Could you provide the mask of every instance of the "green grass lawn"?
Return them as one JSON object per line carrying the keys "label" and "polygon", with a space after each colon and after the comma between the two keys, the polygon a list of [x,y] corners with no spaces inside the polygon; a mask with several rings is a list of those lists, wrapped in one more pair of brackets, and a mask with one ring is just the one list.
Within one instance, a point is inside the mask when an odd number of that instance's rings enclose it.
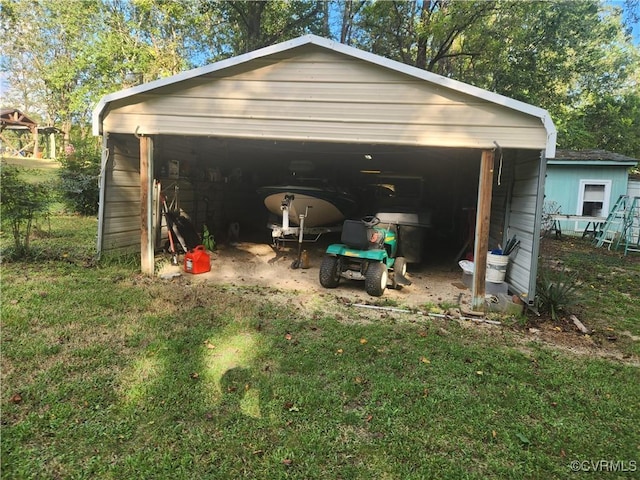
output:
{"label": "green grass lawn", "polygon": [[571,329],[574,325],[566,318],[572,313],[578,316],[592,331],[591,338],[599,346],[613,346],[623,354],[640,357],[640,292],[640,254],[632,253],[627,256],[618,251],[610,251],[605,248],[595,248],[591,242],[585,239],[567,237],[561,241],[553,239],[544,239],[542,243],[541,265],[552,265],[554,269],[567,272],[567,279],[576,276],[578,303],[567,310],[563,319],[559,323],[563,329]]}
{"label": "green grass lawn", "polygon": [[40,159],[29,157],[10,157],[2,156],[1,159],[2,163],[18,167],[24,169],[25,173],[34,181],[54,181],[57,177],[57,173],[61,165],[59,161],[51,159]]}
{"label": "green grass lawn", "polygon": [[515,347],[501,331],[469,329],[453,323],[393,319],[365,322],[355,317],[336,319],[320,313],[303,319],[285,306],[287,293],[149,281],[123,268],[90,269],[72,264],[3,267],[3,327],[2,462],[3,478],[528,478],[563,478],[568,474],[570,460],[607,459],[633,460],[638,456],[638,368],[596,359],[575,358],[533,345]]}
{"label": "green grass lawn", "polygon": [[[348,309],[329,294],[311,300],[316,307],[303,312],[289,306],[298,293],[253,287],[214,286],[181,278],[170,282],[140,276],[135,265],[92,262],[97,220],[83,217],[52,216],[50,228],[41,227],[33,245],[41,255],[32,262],[2,262],[1,466],[3,479],[55,478],[254,479],[402,479],[571,478],[571,462],[619,461],[618,468],[631,469],[640,459],[640,378],[633,340],[623,343],[622,329],[638,336],[639,305],[609,301],[611,283],[638,278],[638,264],[611,254],[594,261],[601,251],[563,243],[553,249],[573,270],[588,261],[597,266],[584,273],[598,281],[580,280],[585,296],[579,310],[583,320],[621,338],[605,346],[627,351],[627,361],[613,361],[531,341],[520,326],[503,327]],[[637,478],[638,472],[595,473],[589,478]],[[7,246],[6,232],[0,236],[0,246]]]}

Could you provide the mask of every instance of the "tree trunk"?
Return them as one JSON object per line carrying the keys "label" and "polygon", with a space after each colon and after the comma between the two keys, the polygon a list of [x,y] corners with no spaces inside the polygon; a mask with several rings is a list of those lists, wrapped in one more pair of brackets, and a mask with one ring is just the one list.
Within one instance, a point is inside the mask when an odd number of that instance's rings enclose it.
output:
{"label": "tree trunk", "polygon": [[417,44],[417,49],[415,62],[415,66],[421,69],[425,69],[427,64],[426,60],[427,54],[427,44],[426,25],[430,22],[430,17],[432,4],[432,0],[423,1],[420,18],[420,23],[422,27],[421,32],[418,33]]}
{"label": "tree trunk", "polygon": [[266,6],[266,2],[260,1],[247,1],[246,22],[247,34],[246,53],[255,50],[264,46],[262,40],[262,15]]}

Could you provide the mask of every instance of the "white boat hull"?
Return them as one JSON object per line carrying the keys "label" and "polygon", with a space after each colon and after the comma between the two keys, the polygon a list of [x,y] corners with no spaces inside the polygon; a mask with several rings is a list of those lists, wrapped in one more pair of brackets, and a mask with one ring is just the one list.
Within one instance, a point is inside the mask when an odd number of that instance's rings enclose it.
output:
{"label": "white boat hull", "polygon": [[305,227],[313,227],[330,225],[334,225],[344,220],[345,216],[337,207],[327,200],[308,195],[284,191],[269,195],[264,200],[264,204],[270,212],[276,215],[281,216],[283,212],[282,205],[285,196],[294,196],[289,206],[289,222],[293,225],[300,225],[300,215],[306,215],[304,223]]}

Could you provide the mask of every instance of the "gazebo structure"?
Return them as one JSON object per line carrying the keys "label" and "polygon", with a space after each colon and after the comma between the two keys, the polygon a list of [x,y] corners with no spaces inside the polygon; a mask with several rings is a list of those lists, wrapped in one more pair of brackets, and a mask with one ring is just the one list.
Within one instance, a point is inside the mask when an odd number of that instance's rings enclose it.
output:
{"label": "gazebo structure", "polygon": [[[0,112],[0,134],[1,150],[3,155],[14,156],[28,156],[41,158],[45,152],[47,158],[56,158],[56,151],[55,134],[60,132],[57,128],[50,126],[42,127],[18,109],[2,109]],[[46,142],[44,152],[41,148],[40,143],[40,135],[45,135],[48,141]],[[28,141],[23,139],[26,132],[29,136]],[[9,136],[7,132],[13,133]]]}

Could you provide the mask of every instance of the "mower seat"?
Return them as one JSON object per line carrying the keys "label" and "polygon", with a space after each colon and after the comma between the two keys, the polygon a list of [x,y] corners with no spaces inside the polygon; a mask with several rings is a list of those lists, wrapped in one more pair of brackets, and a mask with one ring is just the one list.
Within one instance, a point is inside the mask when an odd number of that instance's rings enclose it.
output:
{"label": "mower seat", "polygon": [[341,242],[351,248],[362,250],[367,250],[369,247],[369,234],[367,226],[362,223],[362,221],[354,220],[345,220],[343,226],[341,237]]}

